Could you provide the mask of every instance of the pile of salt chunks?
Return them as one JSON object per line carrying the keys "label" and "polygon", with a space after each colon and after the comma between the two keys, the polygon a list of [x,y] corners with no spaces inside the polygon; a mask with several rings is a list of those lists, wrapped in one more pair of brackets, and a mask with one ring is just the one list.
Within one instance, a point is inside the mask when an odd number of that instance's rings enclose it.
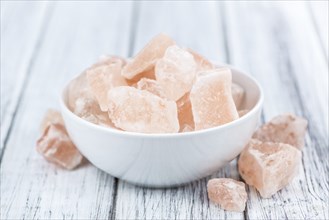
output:
{"label": "pile of salt chunks", "polygon": [[[226,67],[218,68],[202,56],[191,50],[178,47],[172,39],[164,34],[160,34],[155,37],[132,59],[128,60],[115,56],[106,56],[86,70],[70,83],[68,91],[68,106],[73,113],[87,121],[103,126],[126,131],[149,133],[164,133],[187,132],[219,126],[237,119],[247,113],[248,109],[240,109],[245,93],[244,89],[239,85],[233,83],[230,69]],[[240,175],[247,184],[255,187],[263,198],[269,198],[290,183],[299,170],[307,125],[307,120],[292,114],[284,114],[274,118],[259,128],[241,153],[238,160],[238,167]],[[37,142],[37,151],[44,156],[47,160],[67,169],[74,169],[82,163],[83,157],[72,142],[67,132],[61,115],[58,111],[49,109],[46,114],[41,126],[42,135]],[[247,195],[244,182],[228,178],[216,178],[209,180],[207,187],[209,199],[226,210],[240,212],[245,210]]]}

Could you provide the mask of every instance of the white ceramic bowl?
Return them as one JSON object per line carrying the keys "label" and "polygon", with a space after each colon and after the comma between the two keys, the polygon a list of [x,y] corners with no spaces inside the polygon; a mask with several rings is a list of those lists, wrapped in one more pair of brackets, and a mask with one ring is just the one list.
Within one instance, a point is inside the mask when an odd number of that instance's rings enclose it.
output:
{"label": "white ceramic bowl", "polygon": [[63,92],[61,102],[61,109],[68,132],[73,141],[84,156],[95,166],[116,177],[138,185],[157,187],[165,187],[183,184],[195,180],[205,177],[217,171],[223,166],[236,157],[242,150],[252,135],[258,123],[261,112],[263,100],[263,95],[262,90],[259,85],[254,79],[231,66],[233,81],[240,85],[246,90],[246,94],[243,104],[243,108],[251,109],[246,115],[232,122],[221,126],[203,130],[185,133],[163,134],[147,134],[115,130],[93,124],[80,118],[71,112],[67,106],[67,86]]}

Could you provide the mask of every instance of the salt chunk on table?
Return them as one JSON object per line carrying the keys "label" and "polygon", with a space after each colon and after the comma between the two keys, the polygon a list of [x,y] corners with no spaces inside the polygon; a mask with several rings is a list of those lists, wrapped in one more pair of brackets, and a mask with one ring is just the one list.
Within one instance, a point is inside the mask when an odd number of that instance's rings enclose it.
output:
{"label": "salt chunk on table", "polygon": [[108,94],[109,116],[115,125],[116,126],[124,130],[129,131],[147,133],[169,133],[178,132],[179,128],[179,124],[177,116],[177,108],[175,102],[163,99],[145,90],[139,90],[135,88],[126,86],[112,88]]}
{"label": "salt chunk on table", "polygon": [[289,144],[266,142],[262,142],[253,138],[240,155],[238,162],[239,173],[248,185],[254,186],[259,192],[262,197],[266,198],[270,197],[290,183],[298,172],[299,167],[301,163],[301,152],[297,149]]}
{"label": "salt chunk on table", "polygon": [[239,116],[237,111],[232,97],[231,88],[231,84],[232,78],[230,69],[226,68],[217,69],[206,71],[199,74],[192,88],[190,93],[190,97],[192,108],[193,117],[195,125],[195,130],[205,129],[221,125],[232,121],[238,118]]}

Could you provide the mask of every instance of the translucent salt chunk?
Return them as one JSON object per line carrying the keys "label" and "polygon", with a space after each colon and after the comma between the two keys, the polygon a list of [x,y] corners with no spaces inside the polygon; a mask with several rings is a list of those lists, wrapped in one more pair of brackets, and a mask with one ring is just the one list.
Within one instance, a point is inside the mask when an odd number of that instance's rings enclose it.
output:
{"label": "translucent salt chunk", "polygon": [[262,142],[255,139],[252,139],[240,155],[238,163],[239,171],[240,174],[247,184],[255,187],[259,192],[262,197],[266,198],[270,197],[290,183],[297,173],[301,162],[301,152],[291,145],[280,143]]}
{"label": "translucent salt chunk", "polygon": [[134,78],[137,75],[150,69],[154,66],[158,59],[159,59],[163,56],[165,52],[168,47],[175,44],[175,43],[171,38],[164,34],[160,34],[156,36],[143,48],[129,63],[128,61],[127,65],[123,68],[122,74],[125,78],[130,79]]}
{"label": "translucent salt chunk", "polygon": [[298,149],[302,149],[304,145],[304,137],[306,132],[308,121],[301,117],[291,114],[284,114],[275,117],[267,123],[262,126],[254,133],[253,138],[255,138],[265,142],[277,142],[289,144],[298,148]]}
{"label": "translucent salt chunk", "polygon": [[147,133],[169,133],[178,132],[179,128],[179,124],[177,116],[177,110],[176,103],[172,101],[168,101],[157,96],[147,91],[125,86],[120,87],[116,87],[110,90],[108,94],[109,103],[109,116],[116,126],[124,130],[129,131]]}
{"label": "translucent salt chunk", "polygon": [[133,78],[129,80],[126,80],[129,86],[133,86],[136,87],[134,86],[138,87],[137,86],[138,81],[139,81],[144,78],[155,80],[155,72],[154,68],[152,68],[139,74]]}
{"label": "translucent salt chunk", "polygon": [[235,83],[232,83],[232,87],[231,85],[233,99],[237,109],[239,110],[241,106],[244,96],[245,91],[244,90],[241,86]]}
{"label": "translucent salt chunk", "polygon": [[191,94],[187,93],[176,102],[178,111],[178,117],[180,125],[180,131],[183,131],[186,126],[188,126],[192,132],[193,129],[194,131],[194,122],[192,112],[191,104],[189,96]]}
{"label": "translucent salt chunk", "polygon": [[68,169],[73,169],[79,165],[82,161],[83,157],[70,139],[63,124],[49,124],[45,130],[41,138],[37,142],[36,148],[38,152],[44,156],[47,160],[61,166],[62,167]]}
{"label": "translucent salt chunk", "polygon": [[216,178],[208,181],[207,187],[208,195],[209,199],[213,202],[218,204],[224,209],[230,211],[243,212],[245,209],[247,198],[247,194],[245,188],[245,184],[242,182],[227,178]]}
{"label": "translucent salt chunk", "polygon": [[193,57],[190,53],[174,45],[169,47],[166,51],[164,57],[157,62],[155,68],[155,73],[156,79],[159,83],[163,89],[168,99],[171,100],[176,101],[180,98],[186,93],[190,91],[191,88],[196,75],[196,69],[197,67]]}
{"label": "translucent salt chunk", "polygon": [[164,98],[166,97],[163,90],[162,89],[158,82],[154,80],[146,78],[142,78],[141,80],[137,82],[137,88],[141,90],[145,90],[154,94],[155,95],[160,96],[158,97]]}
{"label": "translucent salt chunk", "polygon": [[121,75],[121,71],[123,62],[120,58],[114,57],[110,57],[103,61],[102,60],[103,65],[98,65],[88,69],[86,72],[87,80],[90,90],[94,96],[97,100],[102,111],[107,111],[107,94],[108,90],[114,87],[119,86],[123,86],[127,85],[126,80]]}
{"label": "translucent salt chunk", "polygon": [[192,108],[193,117],[195,125],[195,130],[197,130],[209,128],[224,124],[233,121],[239,117],[232,97],[231,88],[231,73],[230,69],[226,68],[216,69],[207,71],[202,74],[199,74],[194,84],[190,93],[190,97]]}
{"label": "translucent salt chunk", "polygon": [[213,64],[201,55],[189,48],[186,50],[192,54],[197,65],[197,72],[203,71],[210,70],[215,68]]}
{"label": "translucent salt chunk", "polygon": [[43,133],[50,124],[60,124],[64,125],[64,122],[61,113],[59,111],[52,109],[48,109],[46,113],[45,114],[40,127],[41,132]]}

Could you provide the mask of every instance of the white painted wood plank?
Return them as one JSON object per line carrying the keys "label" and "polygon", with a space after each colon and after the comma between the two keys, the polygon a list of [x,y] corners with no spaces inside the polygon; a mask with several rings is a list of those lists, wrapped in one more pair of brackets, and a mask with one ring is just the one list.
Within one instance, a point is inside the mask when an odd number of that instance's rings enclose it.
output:
{"label": "white painted wood plank", "polygon": [[311,12],[312,19],[314,19],[315,25],[324,50],[328,60],[329,40],[329,1],[308,1]]}
{"label": "white painted wood plank", "polygon": [[305,117],[309,120],[309,132],[306,138],[307,145],[303,151],[303,165],[297,178],[287,187],[269,199],[261,199],[253,187],[248,187],[250,191],[246,215],[247,219],[328,219],[328,163],[328,67],[314,28],[310,19],[305,2],[287,2],[245,3],[227,3],[225,12],[226,28],[228,32],[227,39],[230,52],[230,63],[248,71],[257,78],[263,87],[265,95],[264,110],[265,121],[276,115],[285,112],[294,112]]}
{"label": "white painted wood plank", "polygon": [[[219,19],[218,6],[216,2],[209,2],[206,4],[198,2],[144,2],[140,8],[138,21],[136,28],[136,39],[133,53],[138,51],[154,36],[160,32],[164,32],[171,36],[182,46],[190,47],[203,54],[210,59],[222,62],[225,60],[225,56],[223,40],[221,33],[221,23]],[[225,219],[243,219],[243,213],[227,212],[212,203],[210,204],[207,196],[206,185],[209,177],[184,186],[171,189],[153,189],[138,187],[119,180],[116,207],[116,219]],[[233,162],[212,176],[215,177],[231,177],[238,179],[236,164]]]}
{"label": "white painted wood plank", "polygon": [[42,35],[43,27],[48,20],[47,13],[50,13],[50,5],[46,2],[23,2],[1,1],[1,87],[1,135],[0,156],[2,149],[4,140],[7,135],[16,108],[26,79],[27,79],[27,71],[31,65],[32,57],[36,50],[40,36]]}
{"label": "white painted wood plank", "polygon": [[116,190],[116,180],[88,163],[74,171],[66,171],[46,162],[35,150],[35,142],[38,137],[40,120],[48,107],[58,108],[60,91],[68,80],[96,61],[99,55],[106,53],[127,56],[129,43],[131,2],[57,2],[52,16],[44,36],[40,41],[40,50],[35,54],[30,70],[31,74],[16,115],[1,165],[1,219],[111,219],[114,213],[113,200]]}

